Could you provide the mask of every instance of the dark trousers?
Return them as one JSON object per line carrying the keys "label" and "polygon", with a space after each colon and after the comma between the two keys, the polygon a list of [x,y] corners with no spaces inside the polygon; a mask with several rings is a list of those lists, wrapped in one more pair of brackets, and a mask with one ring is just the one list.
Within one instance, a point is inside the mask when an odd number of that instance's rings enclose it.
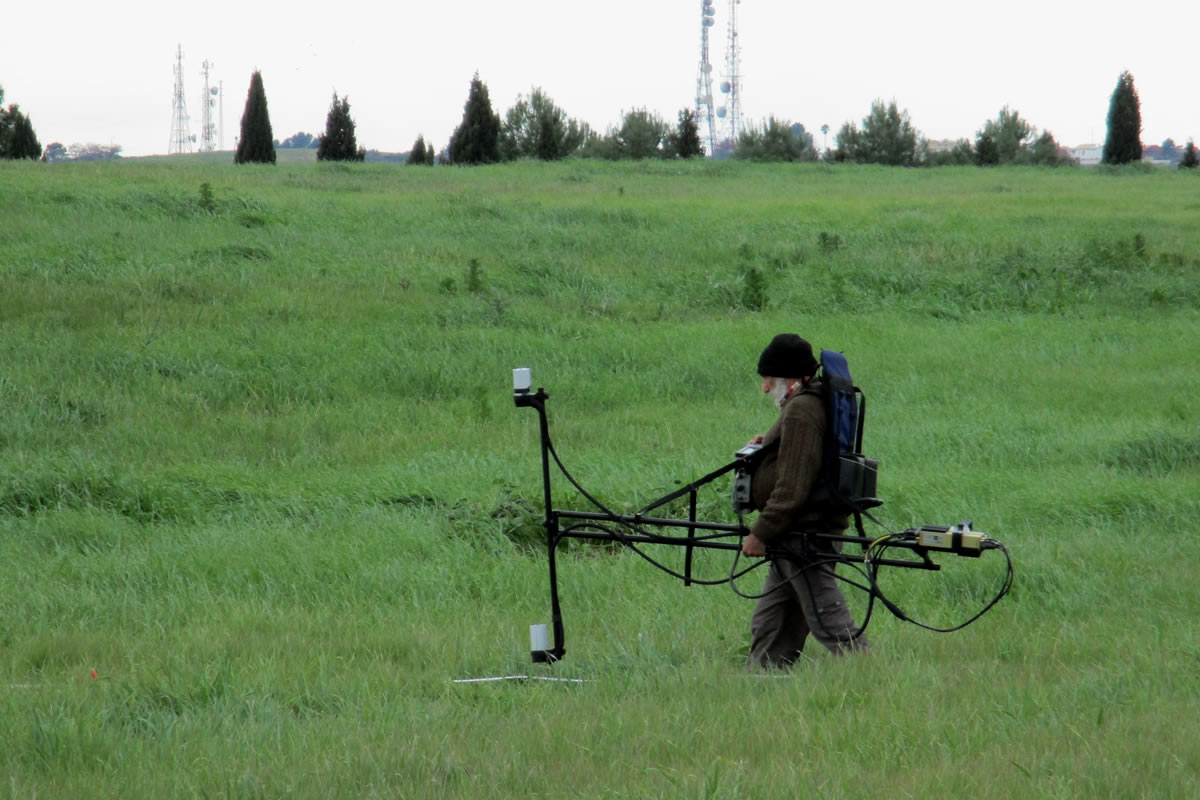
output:
{"label": "dark trousers", "polygon": [[834,564],[813,565],[821,554],[772,559],[764,587],[765,594],[758,600],[751,619],[752,639],[748,665],[752,667],[788,667],[798,659],[809,634],[836,655],[851,651],[869,651],[871,646],[855,625],[833,573]]}

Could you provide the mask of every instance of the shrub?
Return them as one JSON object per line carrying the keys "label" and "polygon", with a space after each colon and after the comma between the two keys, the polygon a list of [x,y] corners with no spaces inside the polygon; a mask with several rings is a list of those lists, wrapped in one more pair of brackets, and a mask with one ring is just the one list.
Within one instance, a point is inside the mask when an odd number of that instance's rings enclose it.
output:
{"label": "shrub", "polygon": [[861,131],[850,122],[845,123],[836,138],[837,147],[833,160],[844,162],[871,163],[900,166],[916,166],[923,161],[924,150],[918,132],[912,125],[907,112],[899,110],[894,100],[886,106],[879,99],[872,104],[870,113],[864,119]]}
{"label": "shrub", "polygon": [[669,132],[667,124],[657,115],[643,108],[634,110],[623,114],[621,126],[618,130],[610,130],[604,137],[595,137],[588,140],[583,149],[584,156],[603,158],[611,160],[628,159],[643,159],[665,156],[664,144]]}
{"label": "shrub", "polygon": [[506,161],[524,157],[545,160],[558,160],[573,154],[584,144],[590,133],[588,125],[568,117],[540,88],[534,87],[527,98],[519,96],[517,102],[508,112],[500,133],[500,154]]}
{"label": "shrub", "polygon": [[747,126],[739,137],[733,158],[756,161],[785,162],[816,161],[817,154],[811,135],[806,132],[803,125],[780,120],[772,116],[761,127]]}

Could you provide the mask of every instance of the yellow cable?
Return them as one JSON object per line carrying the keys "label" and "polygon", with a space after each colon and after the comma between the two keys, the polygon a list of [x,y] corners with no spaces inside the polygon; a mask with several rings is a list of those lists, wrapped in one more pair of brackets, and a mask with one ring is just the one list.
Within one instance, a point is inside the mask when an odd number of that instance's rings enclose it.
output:
{"label": "yellow cable", "polygon": [[881,542],[889,538],[892,534],[886,534],[883,536],[879,537],[868,545],[866,552],[868,556],[873,548]]}

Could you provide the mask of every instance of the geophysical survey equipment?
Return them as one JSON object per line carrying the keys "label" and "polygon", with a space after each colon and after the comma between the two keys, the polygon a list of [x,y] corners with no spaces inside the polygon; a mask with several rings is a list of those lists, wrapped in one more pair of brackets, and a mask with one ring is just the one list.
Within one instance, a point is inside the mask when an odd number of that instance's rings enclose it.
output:
{"label": "geophysical survey equipment", "polygon": [[[734,581],[773,559],[802,557],[808,568],[829,568],[849,564],[864,582],[835,574],[840,580],[867,593],[870,600],[859,632],[866,629],[877,600],[896,617],[933,631],[950,632],[966,627],[992,608],[1012,588],[1013,562],[1002,542],[974,529],[968,520],[954,525],[924,525],[873,537],[866,534],[862,521],[864,517],[881,526],[869,512],[884,502],[874,496],[878,463],[861,455],[866,399],[853,384],[843,354],[825,349],[820,360],[830,427],[821,491],[829,492],[855,517],[855,535],[820,533],[791,536],[786,543],[768,545],[766,557],[740,567],[742,539],[749,531],[742,517],[751,510],[753,474],[764,453],[761,447],[751,444],[737,451],[730,462],[628,514],[612,510],[581,486],[565,467],[550,438],[546,406],[549,396],[541,386],[533,392],[530,368],[513,369],[514,405],[534,409],[538,413],[551,616],[550,629],[543,623],[530,626],[531,658],[536,663],[554,663],[565,656],[565,633],[558,586],[557,549],[568,538],[617,543],[686,585],[728,585],[743,598]],[[994,549],[1006,558],[1005,573],[997,594],[970,618],[953,627],[939,628],[912,619],[879,589],[877,577],[883,567],[936,571],[942,568],[931,557],[937,552],[975,558]],[[697,519],[698,489],[733,472],[732,503],[737,524]],[[728,577],[701,580],[692,574],[695,550],[724,550],[733,554]],[[551,484],[551,461],[571,485],[592,506],[592,511],[554,508]],[[644,551],[653,544],[684,548],[682,571],[669,567]],[[687,518],[657,517],[656,510],[687,497]],[[860,553],[838,552],[831,543],[859,546]]]}

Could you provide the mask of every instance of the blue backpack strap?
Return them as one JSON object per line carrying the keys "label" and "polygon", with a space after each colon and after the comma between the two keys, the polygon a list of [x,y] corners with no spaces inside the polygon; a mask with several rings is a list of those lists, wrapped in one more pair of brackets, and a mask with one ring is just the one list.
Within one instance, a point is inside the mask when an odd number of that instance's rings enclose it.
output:
{"label": "blue backpack strap", "polygon": [[865,413],[865,397],[861,410],[858,398],[862,393],[854,385],[846,358],[840,351],[824,350],[820,354],[827,401],[828,422],[834,435],[831,449],[835,454],[861,452],[862,430]]}

